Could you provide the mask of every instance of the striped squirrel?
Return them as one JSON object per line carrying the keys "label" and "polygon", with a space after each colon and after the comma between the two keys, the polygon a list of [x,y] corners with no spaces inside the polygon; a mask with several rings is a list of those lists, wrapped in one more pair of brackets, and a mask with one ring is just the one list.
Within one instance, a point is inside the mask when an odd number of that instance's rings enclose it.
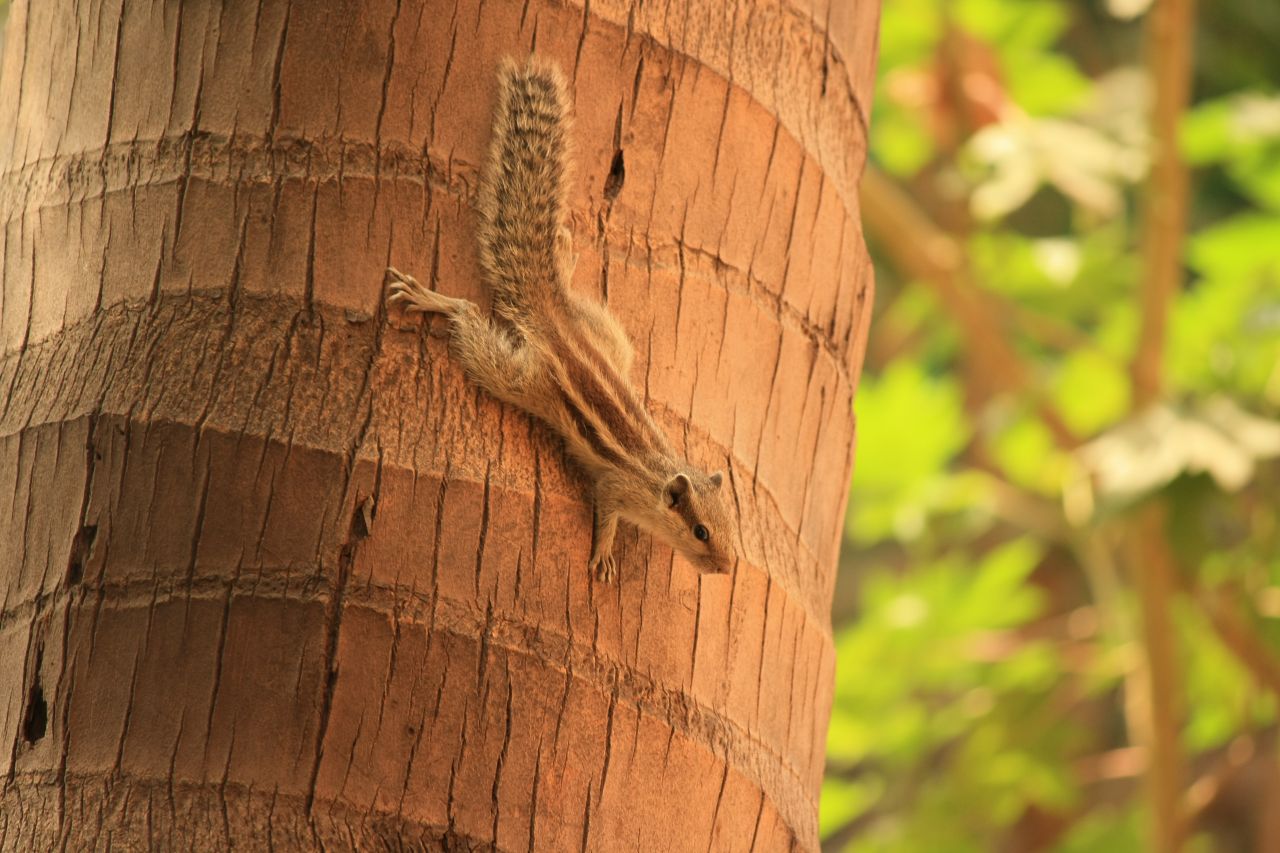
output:
{"label": "striped squirrel", "polygon": [[569,105],[562,76],[554,65],[534,59],[523,66],[506,59],[499,73],[499,96],[489,157],[481,178],[477,206],[480,267],[491,294],[495,318],[486,318],[472,302],[439,294],[393,268],[386,269],[389,304],[401,303],[407,312],[440,313],[449,316],[451,349],[470,380],[492,395],[537,417],[563,438],[570,456],[591,479],[595,506],[594,541],[588,566],[602,582],[617,579],[613,545],[620,519],[651,533],[706,571],[727,572],[732,562],[732,525],[721,495],[723,473],[703,474],[677,455],[627,380],[634,353],[625,332],[603,306],[570,293],[568,285],[576,262],[565,221],[569,163]]}

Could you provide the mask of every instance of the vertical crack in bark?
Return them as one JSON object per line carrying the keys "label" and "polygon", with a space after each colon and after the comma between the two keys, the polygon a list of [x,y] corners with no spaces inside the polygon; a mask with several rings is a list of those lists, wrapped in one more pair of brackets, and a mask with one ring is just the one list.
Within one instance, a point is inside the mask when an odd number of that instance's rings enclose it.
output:
{"label": "vertical crack in bark", "polygon": [[303,300],[304,308],[310,318],[315,312],[315,265],[317,230],[318,199],[320,188],[318,181],[313,189],[307,250],[304,283],[304,296]]}
{"label": "vertical crack in bark", "polygon": [[604,751],[599,787],[600,797],[603,800],[610,765],[612,757],[613,737],[615,714],[618,702],[616,687],[609,697],[609,703],[607,711]]}
{"label": "vertical crack in bark", "polygon": [[[380,94],[379,105],[375,125],[375,148],[380,151],[382,147],[382,135],[389,94],[391,79],[395,63],[396,47],[396,30],[402,10],[402,0],[395,0],[395,7],[388,30],[387,40],[388,44]],[[371,207],[371,215],[366,238],[371,239],[374,222],[378,208],[379,197],[381,192],[381,175],[382,157],[375,159],[373,203]]]}
{"label": "vertical crack in bark", "polygon": [[760,702],[763,695],[764,676],[765,672],[767,641],[769,626],[769,603],[771,599],[773,580],[772,575],[766,575],[766,584],[763,599],[764,604],[761,616],[761,633],[757,682],[756,700],[754,718],[758,722],[760,718]]}
{"label": "vertical crack in bark", "polygon": [[585,802],[583,812],[582,826],[583,826],[580,844],[580,853],[587,853],[589,847],[591,823],[592,800],[591,789],[589,785],[585,788]]}
{"label": "vertical crack in bark", "polygon": [[[542,473],[541,454],[535,447],[535,470],[532,516],[531,545],[531,561],[530,572],[536,572],[538,559],[543,505],[543,497],[544,491]],[[520,594],[519,574],[518,574],[516,589],[517,598]]]}
{"label": "vertical crack in bark", "polygon": [[511,741],[513,710],[513,694],[509,666],[507,672],[507,692],[505,708],[505,719],[503,740],[498,757],[491,789],[492,823],[492,838],[494,846],[498,847],[499,822],[501,811],[501,800],[500,793],[502,777]]}
{"label": "vertical crack in bark", "polygon": [[230,615],[233,598],[233,587],[227,583],[220,615],[218,635],[214,658],[213,682],[210,690],[209,707],[205,723],[203,764],[207,769],[209,761],[214,728],[214,720],[217,708],[224,668],[225,652],[229,633]]}
{"label": "vertical crack in bark", "polygon": [[[366,507],[367,498],[357,503],[352,513],[345,542],[340,548],[337,570],[326,609],[325,631],[322,672],[324,676],[314,749],[314,755],[306,797],[305,811],[317,836],[319,832],[315,822],[314,805],[319,774],[324,754],[325,739],[328,729],[339,672],[338,649],[344,606],[344,598],[358,546],[367,534],[366,513],[372,518],[372,509]],[[353,473],[357,462],[353,451],[350,466]]]}
{"label": "vertical crack in bark", "polygon": [[283,92],[282,77],[283,66],[293,5],[286,1],[284,19],[274,58],[271,84],[272,94],[272,111],[268,125],[269,136],[274,140],[278,131],[281,116]]}
{"label": "vertical crack in bark", "polygon": [[116,36],[114,46],[114,55],[109,97],[107,106],[106,127],[104,143],[109,143],[112,135],[120,75],[121,44],[123,39],[126,18],[123,1],[122,3],[116,29]]}
{"label": "vertical crack in bark", "polygon": [[712,814],[708,839],[707,853],[713,853],[716,835],[716,828],[727,782],[730,771],[730,764],[726,761],[724,764],[724,768],[718,791],[714,808]]}
{"label": "vertical crack in bark", "polygon": [[477,601],[481,599],[480,580],[490,519],[491,485],[492,462],[486,462],[480,525],[476,553],[474,580],[474,593]]}
{"label": "vertical crack in bark", "polygon": [[699,639],[700,641],[703,597],[702,592],[702,582],[704,575],[698,574],[698,592],[696,598],[695,618],[693,631],[689,685],[690,689],[694,688],[697,682],[696,674],[697,670]]}
{"label": "vertical crack in bark", "polygon": [[493,606],[491,601],[485,609],[485,621],[478,638],[477,689],[481,691],[481,704],[486,705],[489,686],[487,678],[490,655],[490,644],[493,632]]}
{"label": "vertical crack in bark", "polygon": [[531,853],[535,853],[537,836],[536,829],[536,822],[538,806],[538,797],[541,774],[540,770],[543,751],[543,745],[540,738],[538,745],[532,779],[532,790],[530,803],[527,850]]}
{"label": "vertical crack in bark", "polygon": [[[145,642],[143,647],[135,650],[130,671],[129,685],[124,710],[124,714],[116,745],[112,768],[110,775],[115,781],[121,778],[125,746],[132,722],[132,718],[137,699],[138,674],[146,646]],[[151,626],[151,619],[149,614],[147,631],[149,634]]]}
{"label": "vertical crack in bark", "polygon": [[397,0],[388,30],[388,45],[387,54],[381,86],[379,106],[375,124],[375,144],[381,149],[382,131],[388,100],[391,77],[395,62],[396,46],[396,29],[402,9],[402,0]]}
{"label": "vertical crack in bark", "polygon": [[431,107],[426,145],[430,146],[436,140],[436,124],[439,107],[449,81],[456,52],[458,29],[457,24],[458,4],[454,3],[450,24],[450,45],[446,58],[441,81],[439,89]]}
{"label": "vertical crack in bark", "polygon": [[439,597],[439,575],[440,557],[443,541],[445,503],[452,470],[451,462],[446,461],[444,472],[440,476],[440,486],[436,497],[435,516],[435,526],[433,539],[431,581],[431,602],[432,612],[429,631],[434,632],[435,624],[435,612]]}
{"label": "vertical crack in bark", "polygon": [[748,848],[749,853],[753,853],[756,849],[760,826],[763,818],[766,801],[766,797],[764,791],[760,791],[759,803],[756,817],[754,823],[750,844]]}
{"label": "vertical crack in bark", "polygon": [[572,656],[572,634],[570,634],[570,642],[566,644],[564,660],[565,672],[564,685],[556,715],[555,729],[552,741],[553,746],[559,746],[562,728],[568,712],[569,698],[574,679],[574,670]]}
{"label": "vertical crack in bark", "polygon": [[457,811],[455,795],[458,772],[463,761],[467,745],[467,721],[469,717],[467,712],[470,706],[470,697],[468,696],[463,703],[462,724],[459,737],[459,747],[451,764],[447,790],[446,810],[447,824],[447,832],[451,835],[456,832],[456,823]]}
{"label": "vertical crack in bark", "polygon": [[[70,651],[71,630],[73,609],[82,604],[85,598],[83,593],[77,596],[68,595],[64,606],[61,645],[61,658],[59,666],[59,688],[57,692],[60,709],[61,740],[57,768],[57,816],[58,836],[60,848],[65,850],[71,827],[66,818],[67,767],[71,738],[70,711],[71,707],[70,697],[74,695],[75,683],[73,666]],[[90,455],[96,454],[92,442],[89,442]],[[1,840],[0,849],[5,849]]]}
{"label": "vertical crack in bark", "polygon": [[630,115],[634,119],[636,107],[639,101],[639,96],[645,63],[645,58],[642,46],[635,70],[632,87]]}
{"label": "vertical crack in bark", "polygon": [[[200,54],[197,81],[193,98],[192,115],[189,127],[183,134],[180,146],[183,156],[183,166],[177,195],[173,237],[169,255],[176,258],[178,245],[182,232],[187,195],[192,179],[192,161],[196,138],[202,137],[201,124],[201,113],[205,75],[205,68],[208,40],[208,25],[206,21],[206,31],[200,45]],[[174,87],[176,91],[178,79],[176,65],[179,59],[179,47],[175,46],[175,68]],[[181,42],[182,28],[182,14],[179,6],[179,22],[178,41]],[[157,286],[152,299],[159,299],[159,275],[157,271]],[[172,107],[173,99],[171,98],[170,114],[172,117]],[[164,253],[160,253],[161,260]]]}
{"label": "vertical crack in bark", "polygon": [[586,42],[591,18],[591,0],[583,0],[583,7],[581,17],[581,28],[575,51],[571,81],[574,88],[576,88],[583,50]]}
{"label": "vertical crack in bark", "polygon": [[48,705],[43,691],[41,670],[43,665],[44,650],[42,645],[37,647],[36,655],[26,699],[21,728],[22,739],[30,746],[43,739],[47,731],[48,717]]}

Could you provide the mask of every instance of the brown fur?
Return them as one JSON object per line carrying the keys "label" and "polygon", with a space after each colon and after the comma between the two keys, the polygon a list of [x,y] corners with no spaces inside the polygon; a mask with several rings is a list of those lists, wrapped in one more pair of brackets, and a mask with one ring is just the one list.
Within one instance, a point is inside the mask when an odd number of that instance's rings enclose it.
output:
{"label": "brown fur", "polygon": [[[442,312],[451,318],[451,347],[470,379],[497,398],[535,415],[564,439],[569,454],[593,481],[596,510],[595,541],[589,565],[605,581],[617,573],[612,552],[618,521],[627,520],[663,540],[707,571],[727,571],[732,561],[732,526],[722,498],[722,476],[700,473],[676,455],[627,380],[634,353],[623,329],[604,307],[571,294],[568,285],[574,264],[565,214],[569,169],[569,105],[562,76],[553,65],[534,59],[521,66],[509,60],[501,66],[494,134],[477,204],[481,270],[491,292],[497,321],[483,317],[473,303],[429,291],[411,277],[389,268],[389,302],[403,302],[407,311]],[[694,536],[698,525],[710,532],[705,543]]]}

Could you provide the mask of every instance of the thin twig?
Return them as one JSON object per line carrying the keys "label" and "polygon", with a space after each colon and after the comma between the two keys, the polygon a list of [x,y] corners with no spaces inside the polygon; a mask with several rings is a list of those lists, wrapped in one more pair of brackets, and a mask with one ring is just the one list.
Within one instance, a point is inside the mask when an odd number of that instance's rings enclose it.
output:
{"label": "thin twig", "polygon": [[[1169,311],[1180,286],[1187,202],[1187,172],[1178,152],[1178,128],[1188,100],[1191,69],[1191,42],[1193,35],[1193,0],[1157,0],[1148,17],[1147,48],[1155,95],[1151,118],[1152,166],[1145,190],[1143,250],[1144,268],[1141,295],[1142,324],[1132,370],[1135,409],[1156,403],[1163,391],[1162,366]],[[1131,529],[1129,555],[1140,601],[1145,670],[1138,680],[1142,682],[1147,740],[1151,756],[1147,784],[1152,804],[1151,843],[1159,853],[1181,850],[1185,836],[1184,762],[1179,743],[1181,692],[1175,658],[1175,639],[1170,617],[1177,573],[1160,506],[1154,504],[1139,511]]]}
{"label": "thin twig", "polygon": [[1183,801],[1185,769],[1179,742],[1182,691],[1177,667],[1175,631],[1171,620],[1173,599],[1176,589],[1176,566],[1168,542],[1162,505],[1153,504],[1138,512],[1128,530],[1128,557],[1140,604],[1143,665],[1128,683],[1140,710],[1134,723],[1141,723],[1141,739],[1149,754],[1147,785],[1152,804],[1151,849],[1160,853],[1171,853],[1182,848],[1185,832]]}
{"label": "thin twig", "polygon": [[1182,260],[1188,200],[1188,172],[1178,150],[1178,130],[1188,102],[1192,65],[1192,41],[1194,33],[1194,0],[1157,0],[1148,18],[1147,43],[1149,71],[1154,85],[1154,103],[1151,118],[1151,144],[1152,164],[1145,188],[1143,232],[1144,272],[1141,295],[1141,327],[1138,346],[1132,366],[1135,407],[1142,408],[1160,399],[1163,388],[1162,366],[1169,309],[1181,286]]}

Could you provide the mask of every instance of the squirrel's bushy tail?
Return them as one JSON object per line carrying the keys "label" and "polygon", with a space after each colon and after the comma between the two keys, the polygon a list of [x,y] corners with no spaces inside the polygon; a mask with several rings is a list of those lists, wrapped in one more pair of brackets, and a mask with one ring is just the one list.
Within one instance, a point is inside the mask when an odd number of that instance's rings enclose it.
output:
{"label": "squirrel's bushy tail", "polygon": [[478,201],[480,262],[492,291],[495,310],[513,320],[525,314],[564,286],[560,281],[561,251],[559,235],[564,220],[568,162],[569,107],[563,79],[555,65],[534,59],[522,64],[509,59],[502,63],[499,76],[499,95],[488,162],[482,177]]}

